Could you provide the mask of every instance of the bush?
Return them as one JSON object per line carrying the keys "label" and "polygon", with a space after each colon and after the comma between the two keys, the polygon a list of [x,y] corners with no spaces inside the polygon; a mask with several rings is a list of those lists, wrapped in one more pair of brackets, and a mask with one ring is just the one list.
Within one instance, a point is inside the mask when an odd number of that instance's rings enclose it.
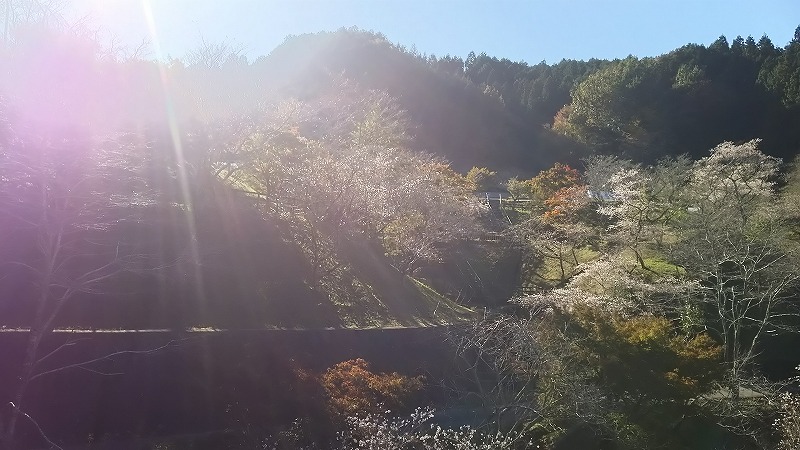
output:
{"label": "bush", "polygon": [[359,358],[339,363],[327,370],[321,377],[320,381],[326,393],[330,412],[334,418],[342,418],[348,416],[360,416],[378,413],[386,409],[402,410],[411,398],[423,388],[423,377],[410,377],[394,373],[373,373],[365,360]]}

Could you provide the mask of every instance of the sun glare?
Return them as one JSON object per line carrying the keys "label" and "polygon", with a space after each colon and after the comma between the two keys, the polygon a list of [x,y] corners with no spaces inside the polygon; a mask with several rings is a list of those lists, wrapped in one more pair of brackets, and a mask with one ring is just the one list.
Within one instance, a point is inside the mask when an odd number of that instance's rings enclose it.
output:
{"label": "sun glare", "polygon": [[[141,0],[142,8],[148,27],[151,42],[158,62],[161,85],[163,91],[164,107],[168,123],[174,153],[176,157],[179,183],[184,204],[191,208],[193,204],[186,169],[186,165],[178,120],[176,116],[174,104],[170,90],[168,78],[157,29],[151,3],[149,0]],[[195,265],[195,294],[201,308],[204,307],[205,294],[203,290],[202,275],[200,268],[200,252],[198,246],[196,227],[192,214],[186,214],[187,226],[190,232],[189,243],[190,256]]]}

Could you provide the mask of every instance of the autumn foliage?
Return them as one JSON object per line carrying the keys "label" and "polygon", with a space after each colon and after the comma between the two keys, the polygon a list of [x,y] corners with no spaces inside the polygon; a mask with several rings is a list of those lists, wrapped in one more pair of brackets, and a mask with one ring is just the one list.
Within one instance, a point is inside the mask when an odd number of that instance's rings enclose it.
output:
{"label": "autumn foliage", "polygon": [[650,399],[688,399],[707,391],[713,382],[719,379],[722,349],[705,333],[686,337],[677,331],[667,318],[647,315],[631,317],[609,316],[595,310],[583,309],[576,312],[576,317],[584,332],[588,361],[597,368],[599,374],[611,388],[623,398]]}
{"label": "autumn foliage", "polygon": [[554,192],[551,196],[544,200],[545,210],[542,217],[547,221],[558,220],[566,220],[571,214],[576,214],[589,205],[589,202],[586,193],[586,187],[582,185],[574,185],[561,188]]}
{"label": "autumn foliage", "polygon": [[556,163],[553,167],[542,171],[530,181],[534,194],[543,199],[550,198],[562,189],[572,187],[578,184],[581,179],[580,173],[575,169],[566,164]]}
{"label": "autumn foliage", "polygon": [[423,380],[422,376],[410,377],[395,373],[373,373],[368,362],[359,358],[346,361],[337,364],[330,368],[321,376],[320,380],[327,397],[329,411],[333,416],[343,418],[349,416],[356,416],[379,413],[388,410],[397,410],[409,406],[408,401],[423,388]]}

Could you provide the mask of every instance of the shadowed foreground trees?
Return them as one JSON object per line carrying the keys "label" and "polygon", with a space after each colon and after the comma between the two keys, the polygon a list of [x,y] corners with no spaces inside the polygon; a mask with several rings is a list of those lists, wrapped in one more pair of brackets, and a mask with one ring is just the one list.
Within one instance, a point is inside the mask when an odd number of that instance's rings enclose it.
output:
{"label": "shadowed foreground trees", "polygon": [[135,221],[138,209],[148,205],[152,198],[133,158],[136,150],[113,141],[99,142],[93,137],[58,134],[15,134],[0,143],[0,220],[4,229],[1,264],[7,276],[13,276],[17,292],[22,300],[6,306],[25,317],[30,326],[27,348],[20,366],[18,385],[11,389],[11,397],[3,405],[0,430],[4,444],[11,445],[20,417],[25,415],[25,394],[29,383],[47,369],[41,364],[52,354],[40,355],[41,342],[50,334],[61,311],[74,298],[107,294],[112,285],[110,281],[124,272],[141,267],[142,257],[137,248],[139,244],[125,238],[125,228]]}

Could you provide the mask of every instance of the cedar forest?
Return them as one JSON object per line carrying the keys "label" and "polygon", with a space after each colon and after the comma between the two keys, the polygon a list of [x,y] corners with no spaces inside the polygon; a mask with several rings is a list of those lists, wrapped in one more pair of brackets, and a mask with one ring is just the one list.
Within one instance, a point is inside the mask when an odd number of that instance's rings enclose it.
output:
{"label": "cedar forest", "polygon": [[352,28],[290,37],[268,55],[249,62],[234,45],[205,42],[183,58],[159,62],[102,46],[82,30],[31,17],[6,26],[0,58],[0,441],[3,448],[282,449],[800,449],[800,338],[800,126],[800,27],[783,47],[765,36],[689,44],[657,57],[530,64],[475,53],[462,57],[426,55],[390,42],[381,34]]}

